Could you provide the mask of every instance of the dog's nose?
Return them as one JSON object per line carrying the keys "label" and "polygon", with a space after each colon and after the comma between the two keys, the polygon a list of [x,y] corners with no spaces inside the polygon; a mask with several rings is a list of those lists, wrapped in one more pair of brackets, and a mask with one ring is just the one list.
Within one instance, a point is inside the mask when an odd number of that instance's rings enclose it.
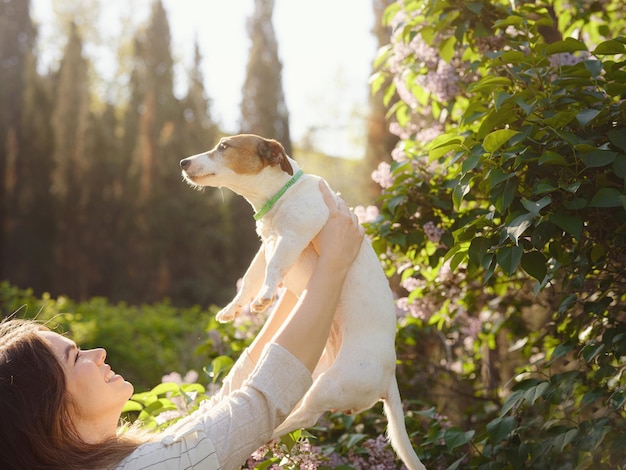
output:
{"label": "dog's nose", "polygon": [[180,165],[183,170],[187,168],[188,167],[190,163],[190,159],[186,158],[180,161]]}

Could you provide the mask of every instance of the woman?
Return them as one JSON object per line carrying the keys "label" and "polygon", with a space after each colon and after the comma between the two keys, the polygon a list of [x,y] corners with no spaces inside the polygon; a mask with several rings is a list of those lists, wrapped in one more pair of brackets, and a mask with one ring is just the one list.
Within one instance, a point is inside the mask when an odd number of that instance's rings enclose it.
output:
{"label": "woman", "polygon": [[133,427],[123,432],[118,427],[121,411],[134,388],[105,363],[106,351],[102,349],[82,351],[70,340],[32,321],[12,320],[0,324],[0,469],[115,469],[122,470],[186,468],[227,470],[240,467],[252,452],[268,441],[277,425],[284,420],[312,383],[311,375],[320,357],[329,333],[345,276],[358,252],[364,233],[344,203],[337,204],[325,185],[319,184],[330,211],[329,220],[313,242],[320,258],[305,291],[299,299],[284,297],[250,346],[237,361],[218,395],[202,405],[195,413],[181,420],[162,434],[151,434]]}

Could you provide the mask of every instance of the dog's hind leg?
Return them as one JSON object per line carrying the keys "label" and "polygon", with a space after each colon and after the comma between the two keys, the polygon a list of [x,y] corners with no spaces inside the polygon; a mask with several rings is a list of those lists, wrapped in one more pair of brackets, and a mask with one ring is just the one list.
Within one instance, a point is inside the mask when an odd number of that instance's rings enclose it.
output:
{"label": "dog's hind leg", "polygon": [[410,470],[426,470],[426,469],[414,451],[405,426],[404,417],[404,412],[395,375],[390,382],[386,396],[383,400],[384,409],[388,423],[387,434],[393,448],[399,457]]}

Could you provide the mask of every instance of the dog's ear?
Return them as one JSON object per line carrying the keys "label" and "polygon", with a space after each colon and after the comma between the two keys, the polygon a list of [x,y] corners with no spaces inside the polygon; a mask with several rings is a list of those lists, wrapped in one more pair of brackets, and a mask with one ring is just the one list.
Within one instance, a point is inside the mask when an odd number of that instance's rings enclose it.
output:
{"label": "dog's ear", "polygon": [[281,169],[291,175],[293,175],[293,169],[288,159],[284,148],[280,142],[272,139],[262,139],[258,145],[258,152],[260,156],[268,161],[272,165],[280,164]]}

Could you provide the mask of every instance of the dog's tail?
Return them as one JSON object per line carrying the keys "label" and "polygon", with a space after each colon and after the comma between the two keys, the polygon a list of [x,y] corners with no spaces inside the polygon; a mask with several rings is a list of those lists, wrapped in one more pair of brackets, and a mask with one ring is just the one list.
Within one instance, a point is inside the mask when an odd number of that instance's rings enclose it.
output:
{"label": "dog's tail", "polygon": [[426,469],[416,454],[413,448],[407,432],[404,420],[404,412],[398,387],[396,378],[394,376],[387,390],[387,396],[383,401],[384,409],[388,424],[387,433],[390,443],[397,454],[409,470],[426,470]]}

